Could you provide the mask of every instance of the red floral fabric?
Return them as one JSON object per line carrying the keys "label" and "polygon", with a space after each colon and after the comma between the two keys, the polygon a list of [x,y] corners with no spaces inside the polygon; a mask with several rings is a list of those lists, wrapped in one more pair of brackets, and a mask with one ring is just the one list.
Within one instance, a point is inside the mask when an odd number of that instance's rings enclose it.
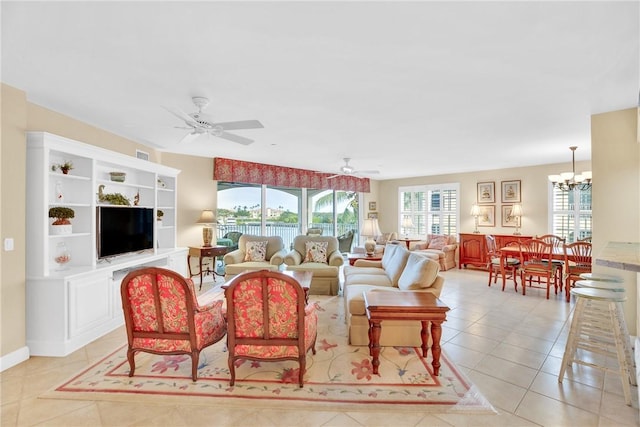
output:
{"label": "red floral fabric", "polygon": [[[127,291],[131,305],[131,315],[134,331],[141,331],[158,332],[160,327],[153,290],[153,281],[150,273],[133,278],[128,284]],[[157,282],[164,332],[174,332],[187,333],[189,330],[185,292],[183,287],[176,283],[173,277],[162,275],[157,275]],[[226,325],[222,311],[223,300],[216,301],[206,306],[200,307],[197,302],[196,296],[192,280],[187,280],[194,305],[194,318],[197,348],[200,349],[220,339],[226,332]],[[134,338],[132,347],[163,351],[171,351],[180,350],[190,352],[191,348],[189,340],[173,340],[150,338]]]}
{"label": "red floral fabric", "polygon": [[[251,338],[262,338],[265,334],[265,328],[263,312],[264,306],[262,295],[262,283],[261,278],[254,278],[243,281],[235,287],[233,296],[235,308],[234,324],[236,329],[236,337]],[[280,279],[268,278],[268,319],[270,336],[276,338],[298,338],[297,328],[298,315],[297,308],[297,296],[296,289],[290,284]],[[235,345],[235,355],[262,357],[260,358],[298,357],[298,346],[271,346],[249,345]],[[304,333],[305,351],[313,345],[317,332],[317,313],[313,304],[309,304],[305,309],[305,329]]]}
{"label": "red floral fabric", "polygon": [[340,175],[328,180],[328,177],[335,174],[258,163],[215,157],[214,162],[214,180],[255,184],[261,184],[284,187],[341,190],[342,191],[370,192],[370,180],[366,178],[360,178],[350,175]]}

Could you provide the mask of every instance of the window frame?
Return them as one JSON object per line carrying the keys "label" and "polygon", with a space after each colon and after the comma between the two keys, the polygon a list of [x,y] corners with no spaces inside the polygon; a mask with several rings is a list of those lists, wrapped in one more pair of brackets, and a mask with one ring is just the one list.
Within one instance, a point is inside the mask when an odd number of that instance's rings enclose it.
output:
{"label": "window frame", "polygon": [[[401,224],[404,217],[409,216],[412,220],[414,227],[413,232],[406,234],[413,235],[442,234],[458,235],[460,227],[460,183],[443,183],[441,184],[430,184],[407,186],[402,186],[398,188],[398,222],[400,230],[404,236]],[[432,209],[432,202],[434,193],[438,192],[441,194],[445,191],[455,191],[455,208],[446,210],[440,209],[436,210]],[[409,209],[405,209],[403,198],[403,193],[424,193],[423,199],[424,209],[414,205],[412,200],[412,205]],[[437,224],[433,220],[434,217],[438,217],[437,225],[439,228],[438,233],[434,233],[433,227]],[[445,231],[444,226],[451,223],[451,216],[454,216],[453,229],[449,226]],[[442,197],[439,198],[441,208],[444,205]]]}

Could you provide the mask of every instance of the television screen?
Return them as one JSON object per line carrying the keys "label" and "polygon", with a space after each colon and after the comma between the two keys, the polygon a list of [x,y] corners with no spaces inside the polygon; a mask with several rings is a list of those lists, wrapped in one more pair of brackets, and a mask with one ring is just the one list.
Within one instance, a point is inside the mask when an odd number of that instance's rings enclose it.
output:
{"label": "television screen", "polygon": [[97,241],[98,258],[101,258],[152,249],[154,240],[154,214],[152,208],[143,208],[123,206],[98,206],[97,211]]}

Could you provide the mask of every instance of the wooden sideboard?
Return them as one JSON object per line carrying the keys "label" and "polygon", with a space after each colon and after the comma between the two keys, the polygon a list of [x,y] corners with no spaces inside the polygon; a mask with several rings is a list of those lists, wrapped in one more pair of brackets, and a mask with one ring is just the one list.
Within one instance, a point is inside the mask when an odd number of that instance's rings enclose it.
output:
{"label": "wooden sideboard", "polygon": [[[469,265],[480,268],[486,269],[488,261],[487,256],[486,235],[478,233],[461,233],[459,236],[459,267],[460,269]],[[531,239],[533,236],[511,235],[501,235],[493,234],[495,239],[497,248],[503,247],[510,243],[515,241]]]}

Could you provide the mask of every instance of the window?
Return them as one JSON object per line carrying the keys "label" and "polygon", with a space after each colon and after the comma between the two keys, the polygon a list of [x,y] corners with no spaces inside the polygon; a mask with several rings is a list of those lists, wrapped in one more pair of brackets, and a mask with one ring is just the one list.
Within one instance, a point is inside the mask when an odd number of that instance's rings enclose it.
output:
{"label": "window", "polygon": [[413,230],[403,230],[411,234],[423,235],[430,234],[443,234],[456,235],[458,228],[458,200],[459,184],[439,184],[437,185],[430,185],[399,188],[399,198],[400,202],[399,215],[399,224],[403,223],[402,218],[410,217],[413,223]]}
{"label": "window", "polygon": [[553,187],[551,191],[550,215],[551,233],[565,238],[567,243],[569,243],[592,236],[592,220],[591,189],[585,190],[574,189],[569,191],[563,191]]}
{"label": "window", "polygon": [[238,231],[244,234],[265,235],[281,235],[286,248],[290,247],[294,237],[302,233],[303,229],[302,225],[306,223],[306,229],[312,227],[323,229],[323,235],[338,236],[352,229],[358,235],[358,219],[359,193],[335,190],[319,190],[300,188],[290,188],[218,181],[217,237],[223,237],[228,231]]}

